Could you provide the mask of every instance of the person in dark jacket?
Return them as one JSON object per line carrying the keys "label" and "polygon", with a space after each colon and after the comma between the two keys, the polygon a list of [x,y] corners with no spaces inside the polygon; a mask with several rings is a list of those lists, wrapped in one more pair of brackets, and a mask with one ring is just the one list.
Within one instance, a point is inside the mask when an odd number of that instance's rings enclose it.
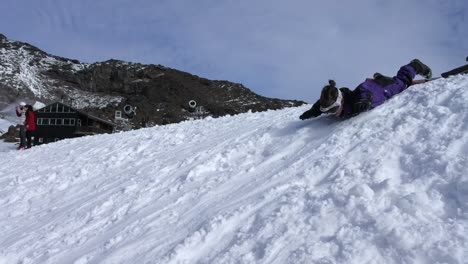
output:
{"label": "person in dark jacket", "polygon": [[400,68],[396,76],[392,77],[384,76],[378,73],[374,74],[373,79],[367,79],[362,83],[353,91],[345,87],[338,89],[334,80],[329,80],[329,84],[325,86],[322,90],[320,99],[314,104],[311,109],[303,113],[299,118],[303,120],[319,116],[324,113],[333,114],[340,118],[346,118],[354,116],[374,108],[383,103],[390,98],[403,91],[411,85],[415,76],[420,75],[430,80],[433,74],[430,68],[418,59],[414,59],[408,64]]}
{"label": "person in dark jacket", "polygon": [[34,108],[30,105],[26,105],[26,111],[25,115],[26,117],[24,123],[26,130],[26,134],[27,148],[31,148],[32,144],[32,140],[31,139],[34,134],[34,132],[36,128],[35,119],[35,115],[33,109]]}
{"label": "person in dark jacket", "polygon": [[18,117],[19,118],[18,123],[20,131],[19,132],[20,143],[18,149],[19,150],[21,150],[25,148],[26,144],[26,130],[24,125],[26,109],[26,104],[25,102],[21,102],[16,108],[16,114]]}

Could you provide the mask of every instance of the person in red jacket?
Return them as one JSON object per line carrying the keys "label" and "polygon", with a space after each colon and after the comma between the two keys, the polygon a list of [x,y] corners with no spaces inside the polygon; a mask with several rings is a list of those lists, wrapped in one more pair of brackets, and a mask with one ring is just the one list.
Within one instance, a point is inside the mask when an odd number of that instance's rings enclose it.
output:
{"label": "person in red jacket", "polygon": [[26,112],[25,114],[26,118],[24,122],[24,123],[26,130],[27,148],[31,148],[32,144],[32,143],[31,139],[33,135],[36,128],[35,119],[35,115],[33,109],[34,108],[30,105],[26,105]]}

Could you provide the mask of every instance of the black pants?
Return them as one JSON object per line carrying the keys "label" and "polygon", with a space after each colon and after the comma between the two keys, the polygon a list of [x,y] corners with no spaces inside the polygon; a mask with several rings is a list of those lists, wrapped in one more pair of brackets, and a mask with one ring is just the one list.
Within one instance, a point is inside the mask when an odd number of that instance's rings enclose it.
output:
{"label": "black pants", "polygon": [[31,148],[32,144],[32,136],[34,136],[34,131],[26,131],[26,132],[27,148]]}
{"label": "black pants", "polygon": [[20,125],[19,127],[20,129],[19,133],[20,141],[20,147],[25,147],[26,145],[26,129],[24,125]]}

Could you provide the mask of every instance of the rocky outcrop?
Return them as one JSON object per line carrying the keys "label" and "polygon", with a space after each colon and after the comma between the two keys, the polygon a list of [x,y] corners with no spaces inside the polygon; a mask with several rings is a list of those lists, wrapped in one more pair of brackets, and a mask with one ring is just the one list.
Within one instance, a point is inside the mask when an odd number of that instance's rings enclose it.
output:
{"label": "rocky outcrop", "polygon": [[125,106],[135,110],[133,115],[124,116],[133,127],[180,122],[188,119],[209,116],[217,117],[229,114],[232,115],[249,111],[255,112],[294,106],[299,106],[305,102],[267,98],[256,94],[241,84],[224,81],[216,81],[203,78],[184,72],[158,65],[146,65],[115,60],[111,60],[92,64],[84,64],[77,61],[50,55],[26,43],[10,41],[1,34],[0,39],[0,101],[10,101],[21,96],[33,99],[40,100],[45,103],[60,101],[114,122],[115,111],[123,110]]}
{"label": "rocky outcrop", "polygon": [[19,126],[10,126],[8,129],[8,131],[0,136],[0,140],[2,140],[5,142],[13,143],[16,142],[19,137]]}

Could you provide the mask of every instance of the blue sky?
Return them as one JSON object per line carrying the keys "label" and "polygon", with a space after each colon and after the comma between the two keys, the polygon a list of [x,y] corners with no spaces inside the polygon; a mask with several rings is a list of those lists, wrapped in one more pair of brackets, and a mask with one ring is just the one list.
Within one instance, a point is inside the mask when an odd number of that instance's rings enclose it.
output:
{"label": "blue sky", "polygon": [[108,0],[82,0],[78,1],[52,0],[1,0],[2,12],[0,16],[0,32],[11,39],[30,43],[52,54],[75,59],[85,62],[95,62],[112,58],[148,64],[160,64],[211,79],[226,80],[243,84],[257,93],[265,96],[287,99],[297,99],[312,102],[317,98],[323,85],[331,78],[336,80],[338,86],[346,86],[352,89],[376,71],[392,76],[399,67],[414,58],[419,58],[433,68],[433,73],[437,75],[448,69],[462,65],[468,53],[468,2],[464,0],[445,1],[441,0],[359,0],[353,1],[323,0],[292,0],[288,1],[270,0]]}

